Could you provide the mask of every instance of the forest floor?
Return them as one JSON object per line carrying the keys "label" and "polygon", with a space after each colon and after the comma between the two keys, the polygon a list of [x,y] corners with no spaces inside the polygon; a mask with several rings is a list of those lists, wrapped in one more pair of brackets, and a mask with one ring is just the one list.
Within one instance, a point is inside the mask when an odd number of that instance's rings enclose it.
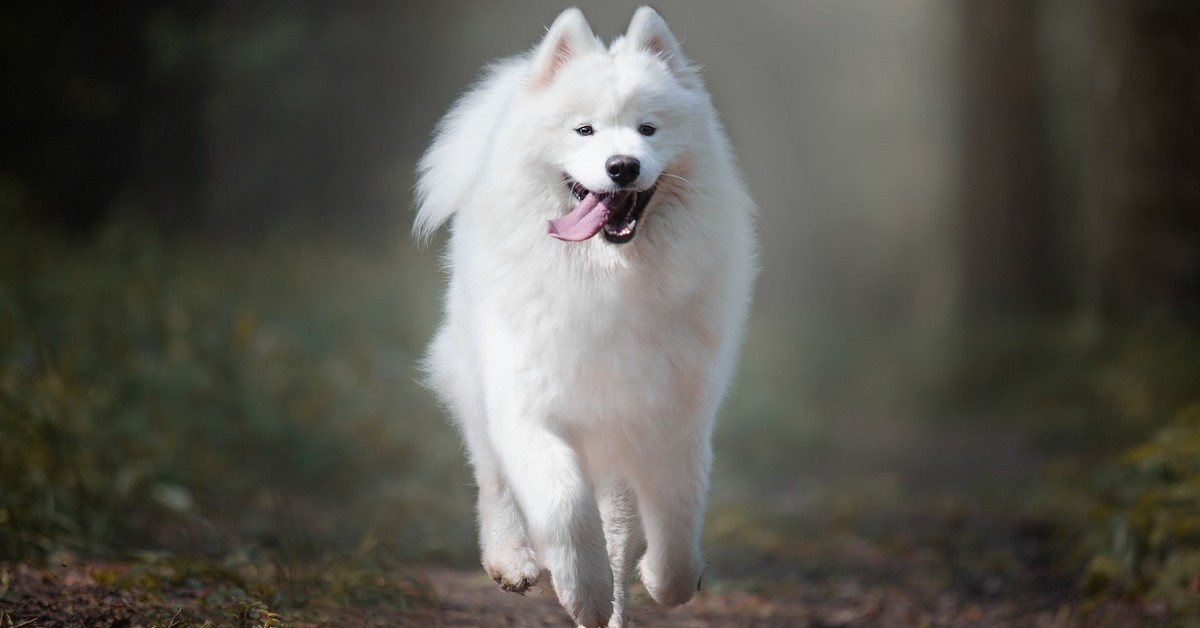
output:
{"label": "forest floor", "polygon": [[[0,565],[4,593],[0,600],[0,626],[7,628],[77,626],[342,626],[503,626],[544,627],[570,625],[549,587],[539,585],[523,596],[502,592],[478,568],[426,566],[403,576],[420,583],[422,591],[404,604],[380,603],[339,606],[316,605],[274,610],[247,593],[218,583],[197,581],[128,587],[112,582],[112,573],[129,573],[136,565],[102,562],[85,562],[37,570],[23,565]],[[635,587],[635,604],[631,613],[632,625],[649,627],[772,626],[850,627],[855,626],[1126,626],[1169,625],[1164,610],[1111,601],[1097,606],[1082,606],[1072,587],[1063,582],[1039,582],[1036,574],[1028,574],[1025,582],[983,584],[1004,590],[974,590],[959,586],[944,588],[919,557],[887,558],[864,548],[844,549],[842,568],[855,570],[856,576],[828,576],[766,585],[724,581],[707,588],[681,608],[665,609],[654,604],[640,587]]]}
{"label": "forest floor", "polygon": [[[1008,505],[983,507],[997,484],[1020,488],[1037,475],[1038,464],[1002,438],[975,434],[965,441],[953,436],[887,431],[880,425],[849,425],[832,440],[853,439],[863,457],[875,466],[812,469],[827,485],[810,492],[860,496],[847,506],[818,499],[815,506],[789,507],[787,494],[780,493],[773,507],[731,504],[722,496],[709,514],[708,565],[700,594],[676,610],[661,608],[635,583],[632,625],[649,627],[754,626],[1173,626],[1165,607],[1139,600],[1088,600],[1081,590],[1078,562],[1069,556],[1072,534],[1052,518]],[[548,583],[540,583],[523,596],[502,592],[478,567],[457,558],[367,566],[321,564],[262,566],[267,561],[244,555],[235,560],[192,559],[170,554],[150,554],[99,562],[61,553],[42,567],[0,562],[0,628],[64,626],[455,626],[570,626]],[[904,471],[888,483],[901,488],[879,489],[878,468]],[[824,523],[802,523],[815,517],[811,509],[842,512]]]}

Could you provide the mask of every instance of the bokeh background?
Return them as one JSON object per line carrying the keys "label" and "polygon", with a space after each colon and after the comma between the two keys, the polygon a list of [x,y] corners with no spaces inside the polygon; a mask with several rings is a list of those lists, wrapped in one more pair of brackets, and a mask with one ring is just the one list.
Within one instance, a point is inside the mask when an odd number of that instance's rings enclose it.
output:
{"label": "bokeh background", "polygon": [[[952,546],[959,555],[1008,556],[1031,538],[1047,548],[1071,591],[1161,591],[1183,609],[1200,573],[1200,435],[1200,31],[1200,5],[1187,0],[962,2],[948,0],[732,3],[663,1],[657,5],[705,76],[761,210],[762,270],[742,366],[720,422],[707,545],[715,578],[801,576],[828,568],[818,549],[831,537],[906,548],[937,531],[975,529],[997,546]],[[0,557],[36,561],[63,551],[106,556],[137,550],[303,562],[384,553],[400,562],[474,562],[471,480],[456,438],[414,367],[440,315],[439,240],[422,250],[409,237],[414,166],[438,117],[489,60],[530,48],[564,5],[548,2],[169,2],[5,2],[0,19]],[[584,4],[593,28],[607,40],[623,31],[636,2]],[[960,561],[947,582],[986,589],[1009,563]]]}

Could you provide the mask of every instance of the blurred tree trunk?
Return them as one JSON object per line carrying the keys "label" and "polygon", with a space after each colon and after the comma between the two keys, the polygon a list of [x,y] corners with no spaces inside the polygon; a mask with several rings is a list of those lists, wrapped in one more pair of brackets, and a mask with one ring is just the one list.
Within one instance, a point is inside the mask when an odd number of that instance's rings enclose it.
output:
{"label": "blurred tree trunk", "polygon": [[1082,309],[1091,319],[1116,320],[1185,313],[1194,316],[1200,312],[1200,3],[1195,0],[1157,0],[1150,2],[1108,2],[1096,4],[1096,56],[1089,140],[1085,162],[1083,201],[1086,247],[1081,294]]}
{"label": "blurred tree trunk", "polygon": [[144,98],[147,69],[140,19],[145,9],[141,1],[108,6],[98,3],[59,3],[11,2],[0,4],[0,160],[0,183],[20,190],[30,206],[19,208],[37,221],[73,232],[87,232],[103,219],[118,196],[137,157],[136,131]]}
{"label": "blurred tree trunk", "polygon": [[1058,241],[1056,224],[1051,215],[1050,196],[1046,180],[1048,162],[1039,74],[1037,6],[1032,0],[967,2],[962,5],[964,110],[963,125],[963,191],[959,241],[962,264],[960,303],[967,320],[1046,310],[1062,303],[1061,259],[1054,255]]}

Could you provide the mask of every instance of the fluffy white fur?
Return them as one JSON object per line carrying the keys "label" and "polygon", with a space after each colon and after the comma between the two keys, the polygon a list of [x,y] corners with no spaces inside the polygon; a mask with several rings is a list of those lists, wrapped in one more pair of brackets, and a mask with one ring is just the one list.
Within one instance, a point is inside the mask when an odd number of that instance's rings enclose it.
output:
{"label": "fluffy white fur", "polygon": [[[450,221],[445,319],[429,348],[425,364],[430,383],[462,430],[478,485],[478,514],[483,567],[504,589],[523,593],[547,570],[563,607],[580,626],[625,626],[633,553],[642,537],[647,541],[639,576],[655,600],[666,605],[684,604],[697,591],[703,565],[699,544],[711,459],[711,429],[733,368],[751,293],[755,266],[754,210],[720,123],[696,69],[688,63],[660,15],[645,6],[636,12],[625,36],[605,47],[576,8],[562,13],[533,52],[497,63],[447,113],[419,165],[417,234],[423,238]],[[614,189],[604,164],[613,155],[633,156],[642,164],[634,188],[658,186],[631,242],[614,245],[599,234],[583,242],[563,242],[547,236],[547,220],[567,215],[578,203],[564,177],[598,192]],[[589,137],[575,131],[585,123],[595,130]],[[655,125],[653,136],[638,131],[641,124]]]}

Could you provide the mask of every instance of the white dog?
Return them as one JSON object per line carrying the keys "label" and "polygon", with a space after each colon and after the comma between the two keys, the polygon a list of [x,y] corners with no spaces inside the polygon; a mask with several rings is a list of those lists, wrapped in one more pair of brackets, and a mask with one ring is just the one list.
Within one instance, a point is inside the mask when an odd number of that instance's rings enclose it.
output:
{"label": "white dog", "polygon": [[576,8],[562,12],[532,53],[498,62],[445,116],[419,165],[417,234],[424,238],[453,218],[446,259],[449,275],[444,322],[430,346],[425,364],[430,384],[456,420],[464,436],[478,485],[478,514],[483,567],[506,591],[525,592],[547,570],[562,605],[581,626],[625,625],[633,552],[644,534],[647,548],[640,564],[640,578],[654,599],[665,606],[686,603],[698,588],[703,564],[699,545],[711,459],[711,430],[737,354],[755,272],[754,208],[702,80],[659,15],[645,6],[635,13],[627,33],[606,48]]}

